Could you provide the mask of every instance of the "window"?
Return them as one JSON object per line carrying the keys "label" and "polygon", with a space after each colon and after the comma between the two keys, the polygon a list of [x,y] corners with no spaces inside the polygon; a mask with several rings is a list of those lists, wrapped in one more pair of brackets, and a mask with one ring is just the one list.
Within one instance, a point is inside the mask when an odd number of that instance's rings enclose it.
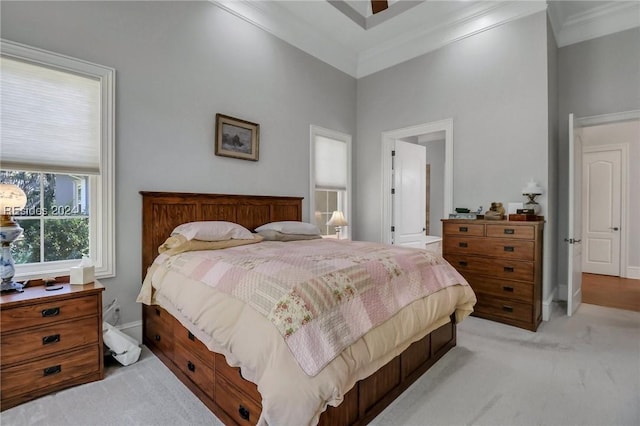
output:
{"label": "window", "polygon": [[[320,229],[324,236],[336,236],[336,227],[326,225],[335,210],[342,211],[347,222],[351,223],[350,195],[351,191],[351,136],[349,135],[315,126],[311,126],[311,159],[310,163],[311,177],[311,191],[310,204],[311,218]],[[341,238],[351,238],[350,226],[343,226],[340,231]]]}
{"label": "window", "polygon": [[25,278],[68,274],[70,266],[76,265],[83,255],[90,255],[96,267],[96,277],[115,276],[114,204],[114,70],[109,68],[8,41],[2,39],[0,62],[0,111],[2,120],[0,132],[0,181],[19,185],[27,195],[27,206],[14,217],[24,230],[23,236],[11,247],[18,277]]}

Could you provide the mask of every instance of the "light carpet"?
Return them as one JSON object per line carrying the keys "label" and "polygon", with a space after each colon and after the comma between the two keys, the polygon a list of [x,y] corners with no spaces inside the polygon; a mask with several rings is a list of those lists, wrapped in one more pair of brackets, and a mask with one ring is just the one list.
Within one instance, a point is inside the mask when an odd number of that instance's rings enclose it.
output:
{"label": "light carpet", "polygon": [[[544,322],[536,333],[472,317],[465,320],[458,328],[458,345],[371,423],[376,426],[397,425],[582,425],[640,425],[640,313],[583,304],[573,317],[567,317],[557,308],[549,322]],[[68,389],[4,411],[0,416],[2,425],[58,425],[62,426],[107,425],[215,425],[222,424],[169,371],[158,359],[145,348],[139,361],[130,367],[112,366],[107,369],[105,380]]]}

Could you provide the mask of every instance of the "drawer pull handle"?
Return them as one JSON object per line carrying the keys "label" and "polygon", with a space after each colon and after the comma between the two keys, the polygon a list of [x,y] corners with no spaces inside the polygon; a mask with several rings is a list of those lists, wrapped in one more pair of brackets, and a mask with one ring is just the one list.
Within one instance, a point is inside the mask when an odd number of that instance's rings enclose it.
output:
{"label": "drawer pull handle", "polygon": [[459,232],[468,232],[468,227],[461,227],[463,226],[459,227]]}
{"label": "drawer pull handle", "polygon": [[458,262],[460,266],[466,267],[468,265],[467,261],[460,261]]}
{"label": "drawer pull handle", "polygon": [[188,332],[188,339],[192,341],[195,341],[195,336],[190,332]]}
{"label": "drawer pull handle", "polygon": [[248,421],[249,419],[250,421],[250,411],[242,405],[239,405],[238,412],[241,418]]}
{"label": "drawer pull handle", "polygon": [[160,341],[161,340],[161,336],[157,334],[154,336],[154,340],[156,341]]}
{"label": "drawer pull handle", "polygon": [[51,317],[56,316],[60,314],[60,308],[58,307],[54,307],[56,308],[51,308],[42,310],[41,315],[42,313],[42,317]]}
{"label": "drawer pull handle", "polygon": [[505,272],[514,272],[514,268],[512,267],[508,267],[506,266],[503,268]]}
{"label": "drawer pull handle", "polygon": [[515,230],[513,229],[504,229],[504,234],[512,235],[515,234]]}
{"label": "drawer pull handle", "polygon": [[510,286],[503,286],[503,291],[508,292],[514,292],[514,287]]}
{"label": "drawer pull handle", "polygon": [[465,242],[460,242],[459,245],[459,247],[466,248],[468,247],[468,244]]}
{"label": "drawer pull handle", "polygon": [[503,311],[512,313],[513,311],[513,307],[504,305],[502,308]]}
{"label": "drawer pull handle", "polygon": [[512,246],[504,246],[504,251],[507,252],[514,252],[514,247]]}
{"label": "drawer pull handle", "polygon": [[192,372],[195,372],[196,368],[196,366],[190,361],[188,361],[187,366],[188,370]]}
{"label": "drawer pull handle", "polygon": [[60,334],[56,334],[54,335],[46,336],[42,338],[42,344],[45,345],[55,343],[60,341]]}
{"label": "drawer pull handle", "polygon": [[51,375],[60,373],[62,370],[61,365],[58,365],[50,367],[44,369],[43,372],[43,376],[49,376]]}

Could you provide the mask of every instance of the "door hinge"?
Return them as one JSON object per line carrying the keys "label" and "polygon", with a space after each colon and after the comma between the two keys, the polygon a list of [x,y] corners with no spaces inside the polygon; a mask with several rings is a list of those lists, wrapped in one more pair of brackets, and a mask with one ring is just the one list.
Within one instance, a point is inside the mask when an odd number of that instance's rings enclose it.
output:
{"label": "door hinge", "polygon": [[391,232],[395,232],[395,226],[391,226]]}
{"label": "door hinge", "polygon": [[576,244],[581,242],[581,240],[570,238],[569,239],[565,238],[564,241],[569,243],[570,244]]}
{"label": "door hinge", "polygon": [[396,154],[396,151],[394,150],[391,151],[391,155],[393,158]]}
{"label": "door hinge", "polygon": [[391,194],[394,195],[395,193],[395,188],[391,188]]}

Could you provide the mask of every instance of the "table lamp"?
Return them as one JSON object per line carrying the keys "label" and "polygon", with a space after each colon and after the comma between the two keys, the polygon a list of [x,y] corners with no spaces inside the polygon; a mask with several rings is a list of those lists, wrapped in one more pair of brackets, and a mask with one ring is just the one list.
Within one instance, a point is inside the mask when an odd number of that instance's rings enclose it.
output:
{"label": "table lamp", "polygon": [[22,234],[23,230],[11,217],[25,207],[27,200],[26,195],[22,189],[17,186],[12,184],[0,183],[0,242],[1,246],[0,259],[0,277],[1,279],[0,292],[11,291],[22,291],[22,284],[12,281],[15,274],[15,264],[11,254],[11,244]]}
{"label": "table lamp", "polygon": [[535,201],[535,197],[542,194],[543,192],[542,188],[532,179],[529,182],[526,187],[522,189],[522,194],[528,197],[529,199],[524,206],[527,209],[533,209],[533,210],[537,216],[540,212],[540,205]]}
{"label": "table lamp", "polygon": [[348,225],[348,224],[344,216],[342,211],[333,211],[333,213],[330,219],[327,223],[328,226],[335,226],[336,234],[337,239],[341,239],[340,238],[341,227],[344,226]]}

